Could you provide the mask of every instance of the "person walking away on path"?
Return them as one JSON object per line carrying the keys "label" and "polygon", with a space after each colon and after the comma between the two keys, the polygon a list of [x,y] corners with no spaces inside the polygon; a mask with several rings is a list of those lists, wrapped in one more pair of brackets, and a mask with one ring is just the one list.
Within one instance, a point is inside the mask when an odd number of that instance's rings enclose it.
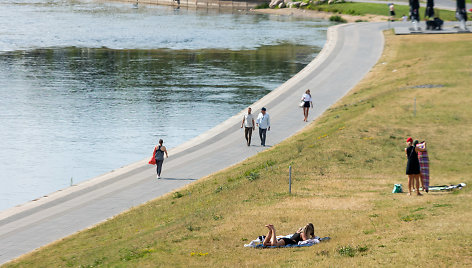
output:
{"label": "person walking away on path", "polygon": [[410,20],[413,22],[417,23],[420,21],[419,10],[420,7],[419,0],[411,0],[409,1],[410,9]]}
{"label": "person walking away on path", "polygon": [[304,121],[307,122],[308,115],[310,107],[314,108],[313,107],[312,99],[309,88],[307,89],[305,93],[303,95],[301,100],[304,101],[303,111],[304,115]]}
{"label": "person walking away on path", "polygon": [[435,14],[434,7],[434,0],[427,0],[427,2],[425,12],[425,18],[427,17],[429,19],[433,19]]}
{"label": "person walking away on path", "polygon": [[307,240],[315,237],[314,232],[314,227],[312,223],[308,223],[306,226],[301,228],[294,234],[289,238],[284,238],[276,239],[276,230],[272,224],[264,225],[269,229],[268,233],[263,242],[263,246],[282,246],[294,244],[292,245],[298,245],[298,242]]}
{"label": "person walking away on path", "polygon": [[265,146],[266,138],[266,132],[269,131],[270,131],[270,117],[268,113],[267,114],[266,109],[264,106],[261,110],[261,112],[258,116],[256,122],[256,126],[260,127],[259,128],[259,134],[261,141],[261,145],[264,146]]}
{"label": "person walking away on path", "polygon": [[418,153],[419,162],[420,166],[420,173],[422,185],[423,190],[427,192],[428,194],[429,190],[429,179],[430,181],[429,174],[429,159],[427,150],[426,143],[425,141],[422,142],[417,144],[416,147],[420,149]]}
{"label": "person walking away on path", "polygon": [[395,4],[391,3],[389,5],[390,17],[390,19],[393,23],[396,13],[395,15],[394,5]]}
{"label": "person walking away on path", "polygon": [[162,165],[164,161],[164,152],[166,156],[168,159],[168,154],[165,146],[163,146],[163,141],[161,138],[159,141],[159,145],[155,147],[155,151],[154,155],[156,162],[157,179],[158,179],[162,178],[160,177],[162,169]]}
{"label": "person walking away on path", "polygon": [[247,114],[244,115],[243,120],[241,126],[241,128],[245,127],[245,138],[247,142],[247,146],[250,146],[251,142],[252,132],[255,128],[255,125],[254,118],[251,112],[252,110],[249,106]]}
{"label": "person walking away on path", "polygon": [[408,191],[409,191],[408,195],[411,195],[412,187],[414,183],[416,185],[417,193],[418,196],[422,195],[419,191],[419,185],[420,169],[418,157],[418,153],[417,153],[420,149],[413,145],[413,140],[410,136],[406,142],[408,147],[406,148],[405,149],[406,156],[407,158],[406,175],[408,175]]}

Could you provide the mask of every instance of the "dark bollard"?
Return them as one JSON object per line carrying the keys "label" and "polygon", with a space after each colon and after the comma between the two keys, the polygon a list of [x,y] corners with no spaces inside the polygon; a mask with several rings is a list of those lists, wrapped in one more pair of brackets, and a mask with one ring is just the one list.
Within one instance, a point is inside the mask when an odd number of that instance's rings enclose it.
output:
{"label": "dark bollard", "polygon": [[291,172],[292,168],[293,167],[289,166],[289,194],[291,194]]}

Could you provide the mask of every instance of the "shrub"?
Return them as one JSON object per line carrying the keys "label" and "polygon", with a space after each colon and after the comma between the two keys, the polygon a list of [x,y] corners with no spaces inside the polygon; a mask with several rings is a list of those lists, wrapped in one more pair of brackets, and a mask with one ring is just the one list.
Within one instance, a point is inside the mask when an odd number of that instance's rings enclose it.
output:
{"label": "shrub", "polygon": [[348,22],[345,19],[338,15],[334,15],[330,17],[329,20],[332,21],[337,22],[344,23]]}
{"label": "shrub", "polygon": [[177,191],[177,192],[174,193],[173,196],[174,199],[183,197],[183,194]]}
{"label": "shrub", "polygon": [[254,8],[257,9],[262,9],[269,8],[269,3],[263,3],[258,5]]}
{"label": "shrub", "polygon": [[259,173],[257,172],[250,172],[246,177],[248,180],[253,181],[259,178]]}
{"label": "shrub", "polygon": [[218,193],[222,191],[224,188],[223,186],[219,186],[214,192],[214,193]]}

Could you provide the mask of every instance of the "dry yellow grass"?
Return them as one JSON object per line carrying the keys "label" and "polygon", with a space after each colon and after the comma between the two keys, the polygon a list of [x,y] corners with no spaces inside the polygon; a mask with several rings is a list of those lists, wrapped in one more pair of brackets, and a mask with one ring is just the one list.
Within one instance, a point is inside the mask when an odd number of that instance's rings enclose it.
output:
{"label": "dry yellow grass", "polygon": [[[472,63],[472,35],[446,35],[394,36],[389,31],[386,35],[386,48],[381,60],[356,88],[304,131],[279,145],[240,164],[213,175],[178,191],[122,214],[107,222],[29,254],[5,266],[10,267],[94,267],[98,266],[181,267],[221,266],[228,267],[260,266],[275,267],[325,267],[414,266],[427,267],[472,266],[472,213],[471,209],[472,139]],[[401,183],[406,186],[404,146],[407,136],[428,140],[431,163],[431,183],[435,185],[465,182],[470,186],[455,192],[426,194],[422,197],[391,193],[394,183]],[[332,237],[331,241],[305,248],[261,249],[244,248],[243,244],[267,232],[264,224],[273,223],[280,234],[288,234],[308,222],[314,222],[316,235]],[[288,165],[293,167],[292,195],[288,194]],[[417,115],[413,116],[413,104],[415,96],[417,101]],[[246,178],[250,172],[259,174],[253,181]],[[441,85],[442,87],[425,88],[417,87],[423,85]]]}

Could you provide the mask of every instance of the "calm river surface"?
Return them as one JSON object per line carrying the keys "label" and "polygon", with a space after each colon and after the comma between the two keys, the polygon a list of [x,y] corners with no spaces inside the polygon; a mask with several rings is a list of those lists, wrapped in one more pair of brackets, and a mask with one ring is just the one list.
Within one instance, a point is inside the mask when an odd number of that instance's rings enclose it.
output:
{"label": "calm river surface", "polygon": [[168,148],[172,148],[220,123],[271,91],[295,74],[314,58],[325,42],[326,30],[330,23],[325,21],[307,21],[286,17],[246,14],[237,11],[222,13],[210,10],[175,10],[169,7],[145,6],[134,8],[130,4],[87,1],[45,0],[1,0],[0,5],[0,211],[69,186],[71,182],[77,183],[150,156],[158,138],[163,138]]}

